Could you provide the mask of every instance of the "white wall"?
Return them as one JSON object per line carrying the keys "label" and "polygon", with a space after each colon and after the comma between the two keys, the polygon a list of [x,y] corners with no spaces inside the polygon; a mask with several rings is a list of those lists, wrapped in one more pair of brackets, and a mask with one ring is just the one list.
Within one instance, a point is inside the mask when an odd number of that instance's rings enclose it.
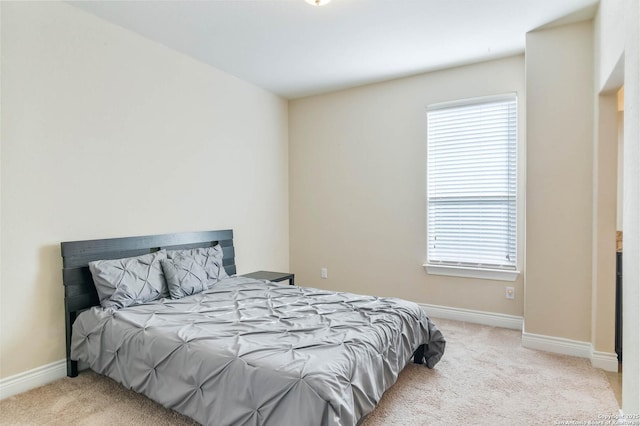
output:
{"label": "white wall", "polygon": [[[625,27],[624,23],[625,9],[628,3],[638,1],[636,0],[601,0],[595,21],[598,28],[595,34],[596,45],[603,47],[595,49],[597,57],[595,63],[596,83],[598,88],[601,89],[605,87],[607,81],[612,75],[621,73],[623,70],[619,65],[624,52],[625,40]],[[613,83],[606,89],[615,89],[616,85]],[[613,79],[624,78],[621,74]]]}
{"label": "white wall", "polygon": [[617,133],[618,125],[617,99],[615,91],[606,95],[594,97],[595,128],[593,142],[594,146],[593,169],[592,276],[592,333],[591,340],[595,350],[612,354],[615,346],[616,256],[616,216],[618,205],[618,137]]}
{"label": "white wall", "polygon": [[527,33],[526,41],[527,107],[527,197],[525,304],[525,332],[564,338],[585,342],[591,340],[592,220],[593,92],[593,62],[592,21]]}
{"label": "white wall", "polygon": [[625,60],[624,77],[625,97],[624,146],[624,177],[623,214],[624,232],[623,309],[623,324],[628,324],[623,327],[623,358],[624,362],[623,379],[623,410],[627,413],[640,414],[640,3],[633,0],[627,0],[624,15],[625,37]]}
{"label": "white wall", "polygon": [[[418,302],[522,316],[523,298],[522,274],[516,283],[510,282],[427,275],[422,266],[426,259],[426,106],[432,103],[512,92],[518,92],[520,128],[525,129],[524,56],[510,58],[410,77],[292,101],[289,106],[290,164],[290,205],[291,265],[298,282],[311,286],[360,293],[400,297]],[[516,301],[505,300],[505,285],[516,285]],[[328,280],[320,279],[320,267],[328,267]],[[524,153],[524,131],[520,131],[520,154]],[[520,266],[522,266],[523,232],[520,232]],[[520,208],[525,200],[520,197]]]}
{"label": "white wall", "polygon": [[640,7],[638,0],[601,0],[599,10],[595,20],[595,42],[596,94],[604,95],[624,84],[623,198],[623,364],[622,410],[627,414],[640,414],[640,77]]}
{"label": "white wall", "polygon": [[288,270],[288,196],[287,101],[63,3],[1,3],[2,12],[2,169],[1,352],[0,377],[6,377],[64,358],[63,286],[61,280],[60,241],[231,228],[235,231],[239,273],[260,269]]}

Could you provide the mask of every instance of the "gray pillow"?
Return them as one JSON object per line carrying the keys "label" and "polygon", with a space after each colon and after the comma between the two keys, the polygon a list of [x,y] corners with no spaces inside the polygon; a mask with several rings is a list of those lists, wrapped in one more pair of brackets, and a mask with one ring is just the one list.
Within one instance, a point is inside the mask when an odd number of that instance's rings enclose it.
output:
{"label": "gray pillow", "polygon": [[190,295],[202,292],[208,288],[207,283],[208,280],[206,271],[199,265],[193,257],[181,256],[174,256],[173,259],[162,259],[161,263],[167,282],[170,295],[172,299],[178,299]]}
{"label": "gray pillow", "polygon": [[110,260],[101,260],[90,262],[89,266],[101,304],[104,308],[119,308],[148,302],[165,297],[169,295],[165,278],[159,261],[166,258],[166,251],[161,250],[156,252],[140,256],[134,257]]}
{"label": "gray pillow", "polygon": [[167,259],[173,259],[180,256],[189,257],[194,259],[198,265],[202,267],[206,271],[208,280],[218,280],[229,277],[223,266],[223,252],[221,247],[218,243],[216,246],[212,247],[190,249],[178,250],[167,250]]}

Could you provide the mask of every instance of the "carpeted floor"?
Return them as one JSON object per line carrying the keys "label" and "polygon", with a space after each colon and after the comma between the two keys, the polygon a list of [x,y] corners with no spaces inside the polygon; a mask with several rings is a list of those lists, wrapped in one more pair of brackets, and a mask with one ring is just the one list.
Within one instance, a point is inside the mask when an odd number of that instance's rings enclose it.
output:
{"label": "carpeted floor", "polygon": [[[553,425],[562,420],[596,421],[607,415],[615,415],[619,412],[617,402],[603,371],[591,367],[589,360],[529,350],[520,346],[521,332],[441,319],[435,321],[447,339],[447,349],[441,362],[432,370],[412,364],[402,372],[397,383],[386,392],[375,411],[365,421],[362,426],[399,425]],[[65,378],[37,389],[0,401],[0,425],[190,425],[195,423],[185,417],[164,408],[144,397],[126,389],[109,379],[90,372],[84,372],[74,379]]]}

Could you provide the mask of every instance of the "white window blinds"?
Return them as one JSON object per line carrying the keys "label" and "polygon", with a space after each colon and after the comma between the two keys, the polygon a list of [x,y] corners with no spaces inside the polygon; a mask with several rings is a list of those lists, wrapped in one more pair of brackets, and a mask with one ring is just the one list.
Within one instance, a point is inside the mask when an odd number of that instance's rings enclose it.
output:
{"label": "white window blinds", "polygon": [[516,270],[516,256],[517,128],[517,100],[514,94],[454,104],[441,104],[428,107],[427,214],[427,263],[433,265]]}

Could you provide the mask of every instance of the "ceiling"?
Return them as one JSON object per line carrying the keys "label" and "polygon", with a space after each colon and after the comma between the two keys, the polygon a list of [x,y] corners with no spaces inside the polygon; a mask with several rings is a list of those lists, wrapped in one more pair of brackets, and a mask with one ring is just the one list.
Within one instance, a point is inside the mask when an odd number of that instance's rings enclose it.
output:
{"label": "ceiling", "polygon": [[524,52],[526,32],[557,22],[570,22],[592,18],[599,0],[334,0],[326,6],[314,7],[301,0],[213,0],[209,1],[104,1],[68,2],[79,8],[286,98],[291,99],[445,68],[503,57]]}

